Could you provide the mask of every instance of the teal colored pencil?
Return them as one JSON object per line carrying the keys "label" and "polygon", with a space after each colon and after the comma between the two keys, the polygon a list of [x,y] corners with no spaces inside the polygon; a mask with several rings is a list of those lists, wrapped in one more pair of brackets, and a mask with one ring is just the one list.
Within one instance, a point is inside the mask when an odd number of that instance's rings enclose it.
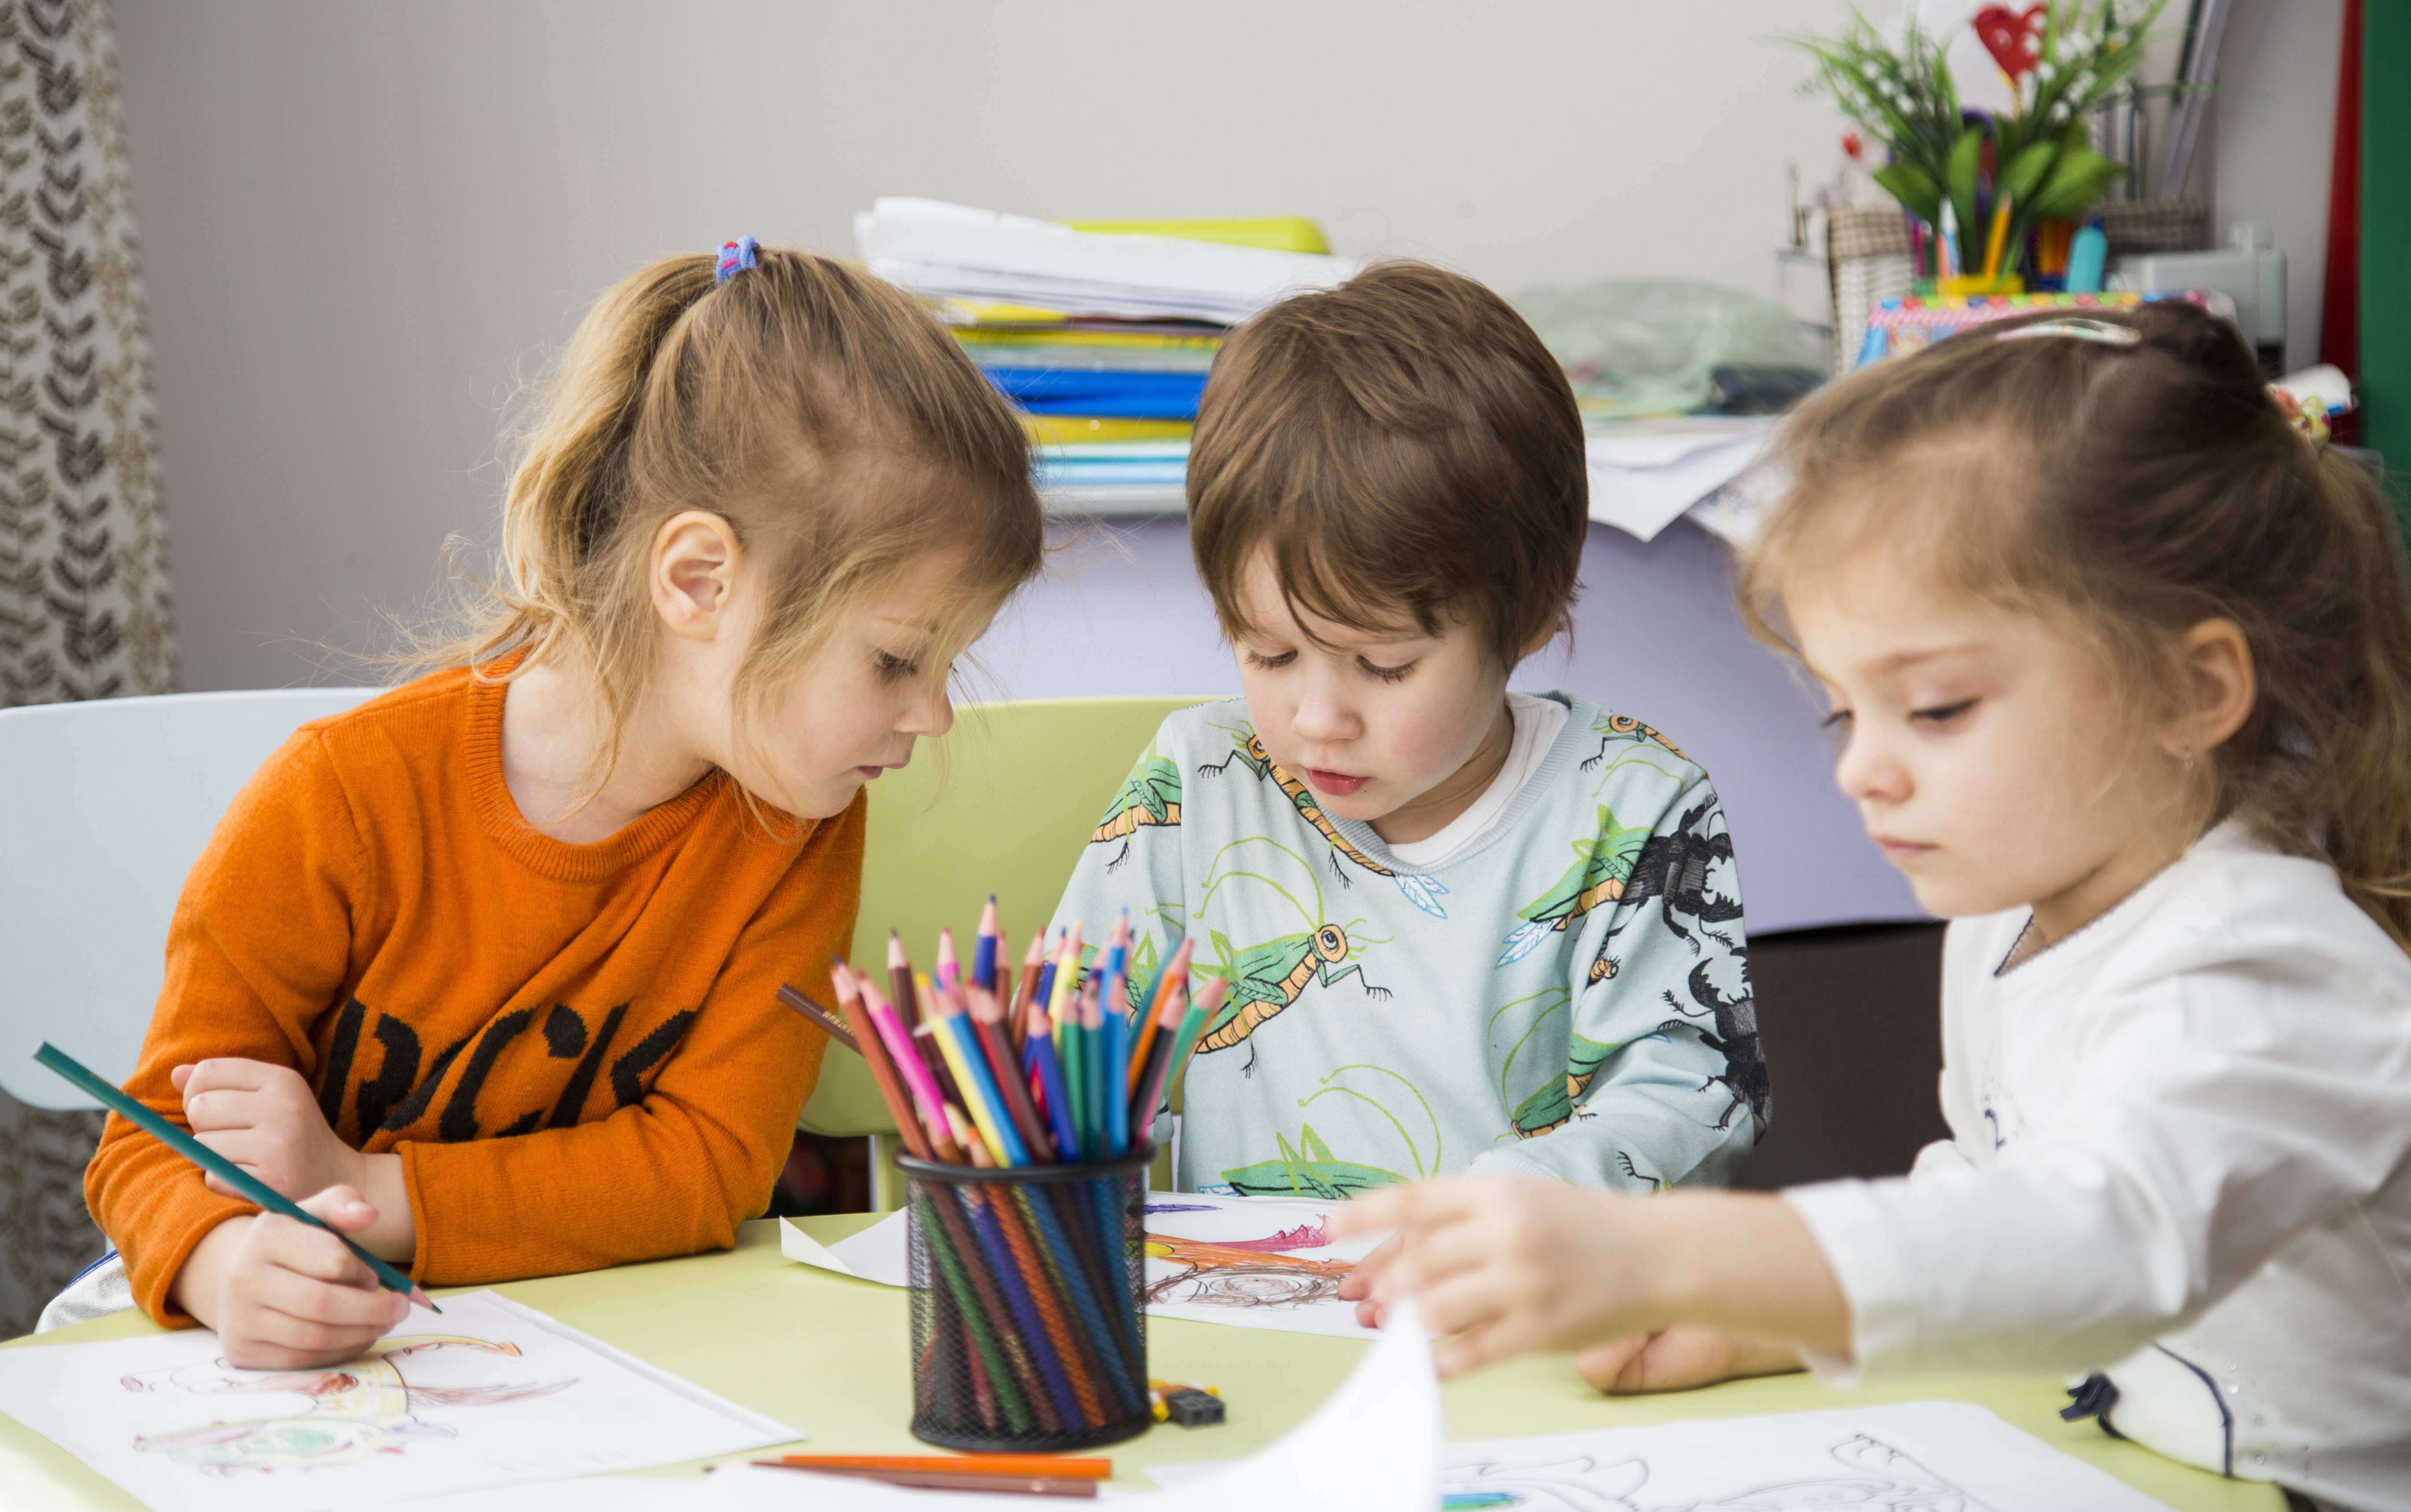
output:
{"label": "teal colored pencil", "polygon": [[437,1312],[441,1311],[407,1276],[262,1183],[51,1045],[44,1041],[34,1058],[236,1190],[240,1196],[268,1211],[325,1229],[333,1235],[373,1270],[383,1288],[405,1295]]}

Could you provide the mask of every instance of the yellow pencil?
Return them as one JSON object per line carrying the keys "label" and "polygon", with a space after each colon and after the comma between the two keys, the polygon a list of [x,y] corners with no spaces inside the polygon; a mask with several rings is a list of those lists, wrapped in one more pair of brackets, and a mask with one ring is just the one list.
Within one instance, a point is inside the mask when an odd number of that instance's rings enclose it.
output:
{"label": "yellow pencil", "polygon": [[1987,246],[1982,276],[1988,282],[1998,278],[2006,246],[2012,196],[2005,189],[1997,196],[1993,218],[1987,240]]}

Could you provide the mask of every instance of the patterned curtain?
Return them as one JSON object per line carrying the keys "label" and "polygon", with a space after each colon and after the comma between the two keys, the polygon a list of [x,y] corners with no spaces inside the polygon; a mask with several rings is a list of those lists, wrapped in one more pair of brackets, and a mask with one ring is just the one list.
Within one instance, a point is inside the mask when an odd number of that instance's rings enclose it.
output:
{"label": "patterned curtain", "polygon": [[[148,345],[112,30],[103,0],[0,0],[0,706],[169,691],[174,673]],[[81,1200],[81,1173],[99,1134],[100,1114],[33,1111],[0,1093],[0,1337],[28,1331],[50,1296],[105,1247]]]}

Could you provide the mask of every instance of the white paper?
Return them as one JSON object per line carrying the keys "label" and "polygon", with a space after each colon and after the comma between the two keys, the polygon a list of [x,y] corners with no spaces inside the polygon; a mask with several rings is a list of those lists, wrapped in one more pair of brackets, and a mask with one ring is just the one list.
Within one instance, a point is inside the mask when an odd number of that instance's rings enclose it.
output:
{"label": "white paper", "polygon": [[1147,318],[1189,318],[1235,324],[1291,292],[1335,286],[1362,266],[1353,259],[1154,236],[1080,232],[1060,224],[919,198],[881,197],[854,223],[858,249],[876,274],[923,294],[1020,303],[1077,314]]}
{"label": "white paper", "polygon": [[1652,467],[1629,468],[1593,461],[1589,467],[1589,513],[1591,519],[1616,527],[1645,542],[1748,467],[1763,448],[1762,434],[1698,450],[1673,463]]}
{"label": "white paper", "polygon": [[1585,458],[1590,466],[1630,470],[1665,467],[1703,451],[1746,442],[1761,441],[1774,426],[1774,417],[1740,417],[1693,415],[1657,419],[1640,419],[1600,423],[1585,429]]}
{"label": "white paper", "polygon": [[780,1220],[782,1256],[791,1260],[890,1287],[908,1286],[909,1277],[904,1214],[899,1211],[882,1222],[826,1246],[820,1243],[790,1220]]}
{"label": "white paper", "polygon": [[[1971,1403],[1939,1401],[1826,1412],[1715,1419],[1582,1433],[1449,1444],[1439,1456],[1439,1492],[1447,1506],[1517,1508],[1527,1512],[1775,1512],[1776,1508],[1880,1509],[1891,1512],[2167,1512],[2163,1505]],[[1171,1463],[1149,1469],[1160,1484],[1184,1487],[1198,1483],[1216,1466]]]}
{"label": "white paper", "polygon": [[[1111,1498],[1136,1512],[1266,1512],[1295,1507],[1303,1512],[1433,1512],[1438,1505],[1439,1457],[1444,1421],[1427,1339],[1410,1302],[1394,1311],[1389,1326],[1335,1393],[1309,1418],[1265,1449],[1241,1461],[1192,1468],[1171,1490]],[[744,1467],[715,1472],[708,1479],[711,1501],[663,1500],[664,1511],[693,1506],[724,1512],[899,1512],[941,1506],[950,1512],[1029,1512],[1036,1503],[1028,1496],[942,1493],[900,1489],[861,1480]]]}
{"label": "white paper", "polygon": [[[1147,1312],[1153,1316],[1331,1336],[1370,1338],[1376,1334],[1354,1322],[1354,1304],[1337,1299],[1337,1284],[1380,1241],[1380,1236],[1336,1244],[1324,1238],[1324,1224],[1338,1204],[1205,1194],[1148,1192],[1146,1202]],[[901,1211],[846,1239],[824,1247],[790,1222],[782,1224],[782,1254],[798,1262],[889,1286],[908,1285],[907,1218]]]}
{"label": "white paper", "polygon": [[239,1371],[224,1364],[215,1334],[198,1330],[104,1343],[36,1346],[0,1352],[0,1411],[44,1434],[150,1506],[179,1512],[303,1512],[382,1504],[464,1490],[648,1467],[794,1441],[797,1433],[488,1290],[444,1300],[441,1316],[416,1307],[366,1356],[343,1365],[297,1372]]}

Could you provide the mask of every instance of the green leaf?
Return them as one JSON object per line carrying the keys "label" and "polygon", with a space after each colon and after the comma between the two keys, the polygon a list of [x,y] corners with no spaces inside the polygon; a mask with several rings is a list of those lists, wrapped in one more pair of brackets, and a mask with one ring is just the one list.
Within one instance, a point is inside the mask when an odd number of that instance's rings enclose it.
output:
{"label": "green leaf", "polygon": [[2015,206],[2023,208],[2045,177],[2060,149],[2058,142],[2049,140],[2032,144],[2017,154],[2001,171],[1998,178],[1998,192],[2012,196]]}
{"label": "green leaf", "polygon": [[1954,210],[1963,259],[1969,257],[1971,247],[1978,245],[1983,230],[1977,212],[1977,178],[1985,134],[1980,127],[1969,126],[1964,130],[1953,146],[1949,164],[1946,188]]}
{"label": "green leaf", "polygon": [[1931,175],[1910,163],[1896,161],[1872,172],[1873,180],[1910,212],[1932,225],[1939,219],[1941,190]]}
{"label": "green leaf", "polygon": [[2094,203],[2126,168],[2087,147],[2063,148],[2050,173],[2030,201],[2029,210],[2036,218],[2074,219]]}

